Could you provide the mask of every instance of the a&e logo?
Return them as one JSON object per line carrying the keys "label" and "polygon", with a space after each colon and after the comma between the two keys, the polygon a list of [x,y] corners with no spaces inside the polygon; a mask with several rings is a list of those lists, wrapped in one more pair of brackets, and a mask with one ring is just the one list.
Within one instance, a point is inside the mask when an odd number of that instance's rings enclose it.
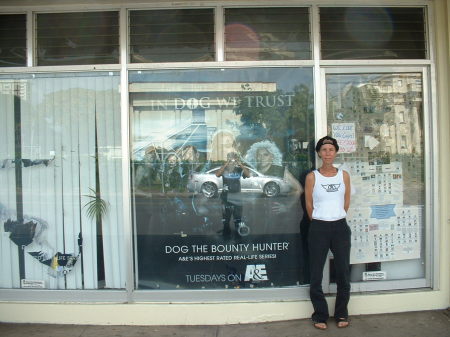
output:
{"label": "a&e logo", "polygon": [[268,279],[266,268],[265,264],[260,264],[256,265],[247,265],[246,270],[245,277],[244,281],[252,281],[256,282],[263,281],[267,281]]}

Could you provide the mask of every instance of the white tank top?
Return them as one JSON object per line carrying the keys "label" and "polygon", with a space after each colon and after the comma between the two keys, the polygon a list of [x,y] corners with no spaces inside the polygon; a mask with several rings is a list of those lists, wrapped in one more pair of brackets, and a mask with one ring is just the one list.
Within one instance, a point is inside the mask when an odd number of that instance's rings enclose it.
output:
{"label": "white tank top", "polygon": [[314,219],[326,221],[335,221],[346,217],[346,212],[344,208],[345,198],[345,190],[346,188],[343,177],[343,170],[339,170],[335,176],[331,177],[324,177],[318,170],[314,170],[315,180],[313,191],[313,209],[312,218]]}

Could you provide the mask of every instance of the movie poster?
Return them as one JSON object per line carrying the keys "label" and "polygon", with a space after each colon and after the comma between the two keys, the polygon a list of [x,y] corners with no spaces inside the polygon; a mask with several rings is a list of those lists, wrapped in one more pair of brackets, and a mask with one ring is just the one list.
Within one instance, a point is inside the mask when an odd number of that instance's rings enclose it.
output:
{"label": "movie poster", "polygon": [[291,69],[205,70],[188,70],[175,73],[161,72],[133,73],[130,77],[130,95],[133,150],[132,163],[133,200],[139,289],[243,288],[254,287],[289,286],[307,283],[306,240],[307,231],[302,201],[304,175],[313,167],[314,155],[312,148],[314,129],[312,77],[311,69]]}

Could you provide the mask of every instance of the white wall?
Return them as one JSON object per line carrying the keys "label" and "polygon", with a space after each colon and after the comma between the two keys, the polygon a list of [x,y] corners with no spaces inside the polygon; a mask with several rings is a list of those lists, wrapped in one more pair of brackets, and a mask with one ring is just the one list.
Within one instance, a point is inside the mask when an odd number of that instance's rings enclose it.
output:
{"label": "white wall", "polygon": [[[312,306],[309,301],[293,302],[218,303],[204,304],[151,304],[40,304],[0,303],[0,321],[7,322],[30,323],[88,324],[115,325],[206,325],[248,323],[289,320],[310,317]],[[396,312],[429,310],[446,308],[448,304],[448,288],[447,291],[430,291],[396,294],[370,295],[356,295],[352,297],[349,308],[349,315],[357,315]],[[333,305],[333,301],[328,302]]]}

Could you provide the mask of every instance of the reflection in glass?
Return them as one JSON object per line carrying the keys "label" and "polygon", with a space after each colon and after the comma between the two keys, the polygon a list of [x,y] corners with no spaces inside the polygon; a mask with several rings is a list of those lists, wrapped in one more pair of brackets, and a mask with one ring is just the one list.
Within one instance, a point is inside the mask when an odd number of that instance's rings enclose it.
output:
{"label": "reflection in glass", "polygon": [[320,7],[320,16],[321,48],[322,59],[329,60],[354,59],[425,59],[427,53],[426,42],[425,19],[424,7]]}
{"label": "reflection in glass", "polygon": [[221,201],[222,199],[222,221],[223,225],[222,234],[225,240],[229,240],[232,233],[230,226],[231,217],[233,219],[235,227],[233,232],[234,236],[238,238],[243,236],[247,236],[250,232],[249,228],[245,223],[242,218],[244,203],[241,194],[241,179],[245,179],[250,178],[250,173],[249,168],[244,165],[241,158],[241,155],[235,152],[229,152],[227,155],[227,160],[215,173],[216,177],[221,178],[222,182]]}
{"label": "reflection in glass", "polygon": [[311,59],[311,45],[309,17],[309,8],[305,7],[271,7],[269,8],[225,8],[225,59],[229,61],[244,60],[280,60]]}
{"label": "reflection in glass", "polygon": [[36,53],[37,65],[41,66],[46,65],[115,64],[119,62],[119,13],[116,11],[95,11],[91,12],[57,13],[41,13],[36,15]]}
{"label": "reflection in glass", "polygon": [[310,145],[314,138],[312,72],[310,68],[274,69],[258,69],[159,71],[130,73],[130,97],[133,153],[132,162],[133,195],[138,266],[137,271],[138,287],[143,289],[206,288],[289,286],[305,283],[305,265],[300,224],[303,213],[300,201],[302,177],[312,168],[314,158]]}
{"label": "reflection in glass", "polygon": [[181,9],[159,10],[138,10],[130,11],[130,61],[134,63],[157,62],[191,62],[212,61],[215,59],[214,42],[215,33],[214,28],[214,9]]}
{"label": "reflection in glass", "polygon": [[0,17],[0,67],[4,67],[25,66],[26,64],[26,14],[2,14]]}
{"label": "reflection in glass", "polygon": [[342,146],[341,157],[343,167],[351,173],[352,185],[355,191],[348,214],[348,223],[352,230],[352,281],[364,280],[365,272],[380,271],[387,279],[424,278],[424,208],[425,202],[422,74],[418,73],[394,73],[388,74],[327,75],[327,107],[329,133],[336,137]]}

